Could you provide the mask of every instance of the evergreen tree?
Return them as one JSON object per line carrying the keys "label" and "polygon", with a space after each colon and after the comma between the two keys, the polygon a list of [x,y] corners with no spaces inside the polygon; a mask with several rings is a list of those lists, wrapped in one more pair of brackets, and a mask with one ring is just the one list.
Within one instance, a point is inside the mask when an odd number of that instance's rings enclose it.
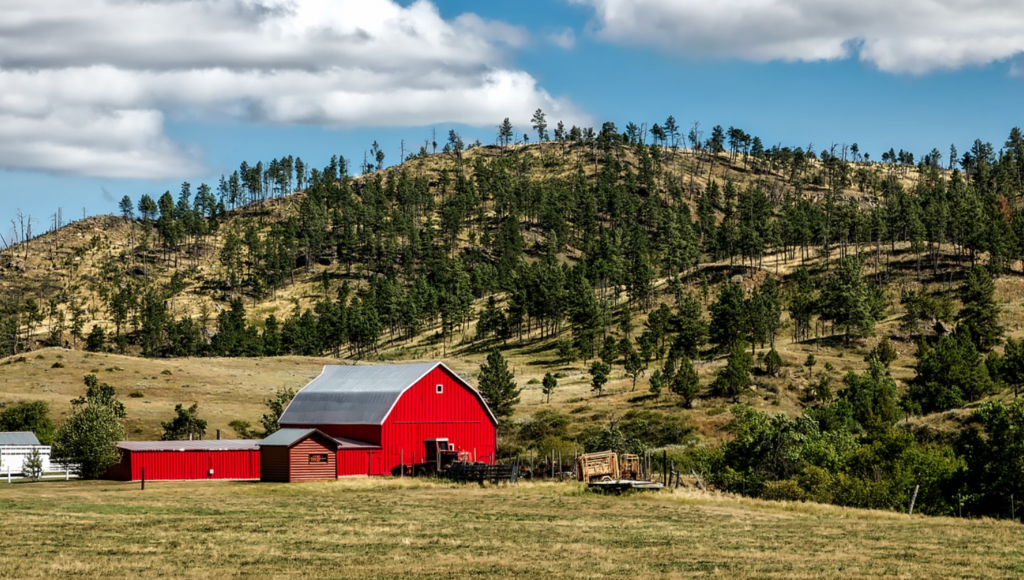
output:
{"label": "evergreen tree", "polygon": [[629,348],[625,353],[624,358],[624,368],[626,375],[632,379],[632,387],[631,391],[635,391],[636,383],[638,377],[644,375],[647,366],[637,351],[633,348]]}
{"label": "evergreen tree", "polygon": [[692,408],[692,401],[700,394],[700,385],[699,376],[693,364],[688,358],[683,357],[678,363],[678,367],[674,375],[670,384],[670,390],[675,394],[681,397],[686,408]]}
{"label": "evergreen tree", "polygon": [[102,327],[94,324],[86,340],[85,350],[91,352],[99,352],[104,351],[106,339],[105,333]]}
{"label": "evergreen tree", "polygon": [[652,374],[649,381],[649,392],[656,397],[659,397],[661,392],[664,388],[665,382],[664,376],[661,369],[656,369]]}
{"label": "evergreen tree", "polygon": [[597,392],[598,397],[602,396],[604,385],[609,381],[609,374],[611,370],[610,365],[605,362],[599,360],[597,361],[593,361],[588,371],[592,378],[592,390]]}
{"label": "evergreen tree", "polygon": [[711,342],[721,349],[725,349],[733,346],[745,335],[748,327],[747,312],[743,287],[730,281],[721,284],[717,301],[711,308],[711,319],[710,334]]}
{"label": "evergreen tree", "polygon": [[736,400],[743,391],[751,385],[750,373],[753,366],[753,358],[746,350],[745,345],[741,341],[733,347],[726,367],[718,373],[712,385],[712,391],[716,396]]}
{"label": "evergreen tree", "polygon": [[958,323],[957,332],[966,335],[978,351],[987,352],[999,343],[1004,330],[999,322],[999,308],[994,299],[995,286],[991,276],[985,268],[977,266],[968,271],[966,278],[960,289],[960,296],[963,306],[957,317]]}
{"label": "evergreen tree", "polygon": [[678,302],[676,313],[672,320],[675,333],[675,341],[673,345],[673,349],[692,359],[697,358],[702,347],[706,344],[709,330],[708,323],[704,315],[703,309],[699,301],[689,293],[684,293]]}
{"label": "evergreen tree", "polygon": [[783,362],[778,352],[773,347],[769,352],[764,355],[764,365],[766,374],[772,377],[777,377],[783,366]]}
{"label": "evergreen tree", "polygon": [[488,356],[485,363],[481,365],[478,377],[479,391],[495,416],[501,421],[507,423],[511,418],[520,400],[521,389],[517,386],[504,358],[498,350],[493,350]]}
{"label": "evergreen tree", "polygon": [[862,278],[862,264],[858,258],[850,256],[843,259],[827,282],[820,299],[821,317],[843,328],[847,344],[851,338],[866,336],[872,332],[879,314],[877,305],[873,304],[873,297],[870,289]]}
{"label": "evergreen tree", "polygon": [[207,421],[198,417],[198,405],[194,404],[186,409],[182,404],[176,404],[175,409],[175,417],[170,421],[160,423],[164,431],[160,440],[167,441],[202,439],[206,431]]}
{"label": "evergreen tree", "polygon": [[547,124],[545,112],[538,108],[533,115],[532,120],[532,128],[537,132],[538,142],[544,142],[548,140]]}
{"label": "evergreen tree", "polygon": [[947,336],[940,339],[934,348],[923,346],[916,369],[917,374],[911,382],[907,397],[914,407],[925,413],[937,412],[959,407],[970,401],[974,401],[990,393],[994,386],[982,358],[973,343],[963,335],[951,337]]}
{"label": "evergreen tree", "polygon": [[43,472],[43,459],[38,447],[33,447],[25,459],[22,468],[23,474],[34,482],[38,482],[42,478]]}
{"label": "evergreen tree", "polygon": [[547,398],[547,403],[550,403],[550,397],[557,387],[558,383],[557,378],[551,373],[549,372],[544,375],[542,383],[542,392]]}

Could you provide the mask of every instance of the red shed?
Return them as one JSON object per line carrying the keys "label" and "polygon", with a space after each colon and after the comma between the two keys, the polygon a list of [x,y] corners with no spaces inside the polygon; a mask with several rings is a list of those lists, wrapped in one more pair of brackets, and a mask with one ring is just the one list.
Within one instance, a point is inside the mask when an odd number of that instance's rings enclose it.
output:
{"label": "red shed", "polygon": [[408,465],[425,462],[427,440],[447,439],[452,450],[464,451],[475,460],[490,463],[495,459],[497,421],[478,392],[468,383],[441,362],[368,366],[326,366],[320,376],[299,391],[280,419],[281,428],[317,429],[334,438],[347,440],[351,447],[339,449],[338,475],[379,475],[395,473],[402,464]]}
{"label": "red shed", "polygon": [[117,444],[122,456],[120,462],[109,468],[105,478],[126,481],[142,480],[144,468],[146,480],[186,480],[219,479],[244,480],[260,478],[260,452],[256,440],[209,440],[205,441],[171,441],[125,442]]}
{"label": "red shed", "polygon": [[338,475],[337,465],[339,442],[316,429],[281,429],[260,442],[262,471],[261,481],[290,482],[336,479]]}

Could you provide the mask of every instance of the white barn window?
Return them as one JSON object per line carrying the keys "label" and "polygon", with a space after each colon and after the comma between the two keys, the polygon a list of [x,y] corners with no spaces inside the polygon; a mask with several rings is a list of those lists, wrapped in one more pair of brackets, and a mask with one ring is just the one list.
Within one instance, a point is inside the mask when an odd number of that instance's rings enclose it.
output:
{"label": "white barn window", "polygon": [[444,389],[444,388],[443,384],[437,384],[436,387],[436,393],[438,394],[442,394]]}

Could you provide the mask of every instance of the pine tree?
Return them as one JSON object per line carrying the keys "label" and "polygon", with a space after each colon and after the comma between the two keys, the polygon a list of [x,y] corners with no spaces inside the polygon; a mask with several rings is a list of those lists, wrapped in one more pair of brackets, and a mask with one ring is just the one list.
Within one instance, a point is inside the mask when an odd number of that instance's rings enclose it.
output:
{"label": "pine tree", "polygon": [[1004,330],[999,321],[1000,310],[994,299],[995,286],[991,276],[985,268],[977,266],[968,271],[966,278],[960,289],[960,296],[963,306],[957,317],[958,323],[957,332],[965,334],[980,352],[987,352],[999,343]]}
{"label": "pine tree", "polygon": [[720,371],[712,385],[712,391],[717,396],[736,400],[742,391],[751,385],[750,373],[753,365],[753,359],[745,347],[746,345],[741,342],[733,346],[726,368]]}
{"label": "pine tree", "polygon": [[201,440],[205,434],[207,422],[198,416],[198,405],[194,404],[186,409],[182,404],[176,404],[175,409],[175,417],[170,421],[160,423],[164,431],[160,439],[164,441],[189,440]]}
{"label": "pine tree", "polygon": [[741,285],[728,281],[723,283],[719,291],[718,299],[711,309],[711,324],[710,331],[712,343],[723,349],[733,346],[741,337],[746,335],[748,326],[747,313],[744,297],[744,290]]}
{"label": "pine tree", "polygon": [[588,371],[592,378],[592,390],[597,392],[598,397],[602,396],[604,385],[608,382],[609,376],[608,376],[611,370],[610,365],[602,361],[598,360],[599,361],[593,361]]}
{"label": "pine tree", "polygon": [[538,108],[533,115],[532,120],[532,128],[537,131],[538,138],[538,142],[544,142],[548,140],[546,116],[542,110]]}
{"label": "pine tree", "polygon": [[689,359],[684,357],[680,360],[676,371],[669,386],[671,391],[682,398],[684,406],[687,408],[692,408],[692,401],[700,394],[700,383],[699,376],[693,364]]}
{"label": "pine tree", "polygon": [[542,383],[542,392],[547,398],[547,403],[550,403],[550,397],[557,387],[558,383],[557,378],[551,373],[549,372],[544,375]]}
{"label": "pine tree", "polygon": [[632,381],[632,387],[631,391],[635,391],[637,378],[645,373],[647,367],[640,355],[634,348],[629,348],[624,355],[624,369],[627,376],[631,377]]}
{"label": "pine tree", "polygon": [[23,474],[34,482],[38,482],[41,478],[43,474],[43,463],[42,456],[39,451],[38,447],[33,447],[23,463]]}
{"label": "pine tree", "polygon": [[478,377],[479,391],[495,416],[501,421],[507,423],[511,418],[517,405],[520,401],[521,389],[517,386],[504,358],[498,350],[493,350],[488,356],[486,362],[481,365]]}

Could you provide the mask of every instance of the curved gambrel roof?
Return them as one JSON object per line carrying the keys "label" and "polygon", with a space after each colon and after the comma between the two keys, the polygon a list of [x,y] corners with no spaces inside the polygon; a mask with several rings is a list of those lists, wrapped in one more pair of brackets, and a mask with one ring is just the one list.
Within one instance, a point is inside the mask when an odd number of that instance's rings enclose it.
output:
{"label": "curved gambrel roof", "polygon": [[321,374],[298,392],[278,421],[283,425],[381,425],[404,393],[433,370],[440,367],[475,396],[496,426],[497,421],[480,394],[457,374],[440,362],[385,365],[326,365]]}

